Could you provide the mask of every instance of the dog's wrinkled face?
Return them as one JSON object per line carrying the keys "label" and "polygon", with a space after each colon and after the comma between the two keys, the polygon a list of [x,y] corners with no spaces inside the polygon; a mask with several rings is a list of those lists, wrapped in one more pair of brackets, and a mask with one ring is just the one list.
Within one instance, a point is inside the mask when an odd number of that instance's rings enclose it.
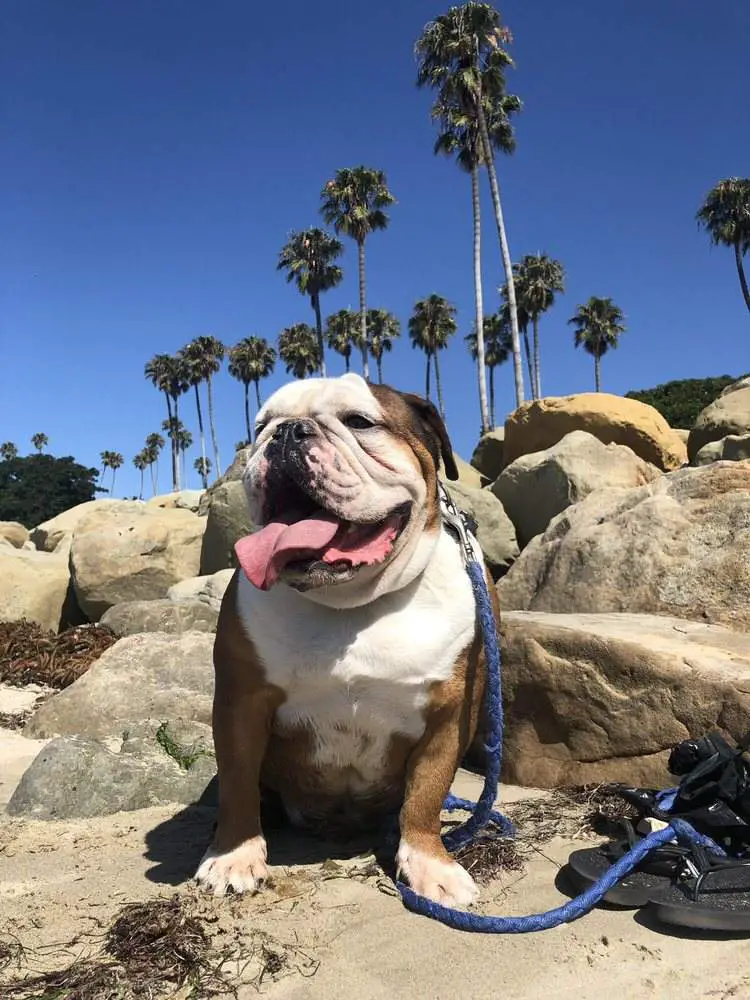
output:
{"label": "dog's wrinkled face", "polygon": [[280,581],[306,594],[310,599],[334,607],[350,607],[366,603],[387,592],[404,587],[424,569],[441,530],[437,497],[437,472],[441,451],[450,477],[457,477],[447,435],[434,407],[422,399],[382,386],[369,386],[360,376],[351,374],[340,378],[299,381],[280,388],[258,413],[256,442],[244,479],[252,520],[260,530],[237,543],[237,553],[243,570],[255,586],[266,591]]}

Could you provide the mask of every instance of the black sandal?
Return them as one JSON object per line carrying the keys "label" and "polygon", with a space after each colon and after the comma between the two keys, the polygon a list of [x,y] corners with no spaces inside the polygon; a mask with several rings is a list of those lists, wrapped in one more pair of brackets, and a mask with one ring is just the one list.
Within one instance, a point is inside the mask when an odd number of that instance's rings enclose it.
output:
{"label": "black sandal", "polygon": [[750,932],[750,858],[720,858],[695,844],[683,861],[683,868],[678,878],[652,895],[643,910],[664,924],[694,929],[731,932]]}

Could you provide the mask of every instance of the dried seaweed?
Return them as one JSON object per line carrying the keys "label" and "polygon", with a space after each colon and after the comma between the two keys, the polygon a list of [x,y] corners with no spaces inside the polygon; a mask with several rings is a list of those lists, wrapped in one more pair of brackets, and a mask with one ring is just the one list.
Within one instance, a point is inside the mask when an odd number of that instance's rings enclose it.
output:
{"label": "dried seaweed", "polygon": [[555,790],[548,796],[526,800],[509,806],[507,810],[509,817],[519,829],[522,838],[537,844],[547,842],[556,836],[571,837],[594,833],[606,836],[619,835],[619,822],[624,818],[632,819],[638,816],[637,809],[619,794],[616,785],[606,784],[591,784],[580,786],[571,786]]}
{"label": "dried seaweed", "polygon": [[99,658],[103,652],[117,641],[117,637],[111,629],[100,624],[75,626],[67,629],[59,634],[44,630],[34,622],[23,619],[13,622],[0,622],[0,681],[17,686],[35,683],[58,689],[67,687],[84,674],[91,664]]}
{"label": "dried seaweed", "polygon": [[490,835],[480,835],[453,856],[472,876],[478,884],[485,885],[501,876],[505,871],[524,871],[525,863],[513,841],[508,839]]}

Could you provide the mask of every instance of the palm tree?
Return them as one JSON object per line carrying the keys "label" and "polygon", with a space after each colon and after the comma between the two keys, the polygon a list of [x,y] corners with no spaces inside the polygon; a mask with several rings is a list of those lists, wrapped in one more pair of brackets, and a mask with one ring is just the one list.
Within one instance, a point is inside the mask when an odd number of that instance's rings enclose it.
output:
{"label": "palm tree", "polygon": [[583,305],[579,305],[575,314],[568,322],[575,327],[575,347],[583,346],[584,350],[595,358],[595,384],[597,393],[601,391],[600,360],[609,349],[617,349],[619,337],[625,330],[623,313],[611,298],[602,298],[592,297]]}
{"label": "palm tree", "polygon": [[382,362],[383,354],[392,350],[394,340],[400,337],[401,329],[400,322],[393,314],[383,309],[370,309],[367,314],[368,346],[369,351],[376,363],[379,383],[383,382],[382,371]]}
{"label": "palm tree", "polygon": [[506,235],[492,143],[486,112],[487,104],[494,107],[505,93],[505,70],[514,63],[503,47],[511,40],[510,32],[501,25],[499,12],[487,3],[468,2],[460,7],[451,7],[449,11],[426,25],[414,48],[418,63],[417,86],[431,86],[439,91],[438,105],[453,106],[458,102],[472,111],[481,142],[482,160],[488,174],[498,235],[508,291],[511,329],[513,340],[514,373],[517,406],[524,400],[524,390],[517,311],[510,252]]}
{"label": "palm tree", "polygon": [[518,305],[533,326],[533,363],[530,367],[531,377],[532,397],[537,399],[541,397],[540,364],[540,349],[538,328],[539,317],[553,305],[556,292],[564,292],[565,273],[561,263],[544,254],[525,255],[519,263],[513,265]]}
{"label": "palm tree", "polygon": [[[484,337],[485,343],[484,362],[489,374],[489,392],[490,430],[496,426],[495,417],[495,397],[494,374],[495,368],[507,362],[512,355],[512,338],[507,311],[500,310],[496,313],[485,318],[484,323]],[[478,361],[478,339],[476,330],[465,337],[471,355],[474,360]]]}
{"label": "palm tree", "polygon": [[365,267],[365,241],[370,234],[378,230],[384,230],[390,221],[384,209],[395,203],[396,199],[389,190],[384,172],[363,166],[339,169],[332,180],[328,181],[320,195],[323,201],[321,212],[327,224],[333,225],[337,234],[343,234],[356,241],[358,252],[359,294],[362,356],[364,377],[369,380],[369,364],[368,360]]}
{"label": "palm tree", "polygon": [[12,460],[16,458],[18,454],[18,450],[15,444],[9,440],[0,445],[0,460]]}
{"label": "palm tree", "polygon": [[750,291],[744,270],[742,258],[750,249],[750,179],[732,177],[719,182],[709,193],[697,214],[698,223],[704,227],[715,245],[731,246],[734,250],[735,261],[741,288],[746,306],[750,311]]}
{"label": "palm tree", "polygon": [[426,398],[430,399],[430,374],[431,360],[434,362],[438,402],[441,415],[445,418],[438,358],[438,351],[446,347],[450,336],[456,332],[456,308],[443,297],[433,293],[427,298],[417,301],[412,315],[409,320],[408,328],[413,347],[423,350],[427,357],[426,374]]}
{"label": "palm tree", "polygon": [[204,380],[207,385],[209,422],[215,465],[218,475],[221,476],[221,466],[214,417],[212,378],[220,369],[226,350],[224,344],[215,336],[198,336],[179,353],[184,360],[187,382],[194,386],[195,390],[203,457],[205,458],[205,448],[198,386]]}
{"label": "palm tree", "polygon": [[158,457],[165,444],[165,439],[161,434],[154,432],[147,436],[143,453],[146,455],[148,465],[150,470],[152,482],[153,495],[156,495],[158,487]]}
{"label": "palm tree", "polygon": [[115,478],[117,469],[123,465],[124,461],[122,454],[115,451],[105,450],[100,453],[100,457],[102,464],[102,480],[105,472],[108,468],[112,470],[112,482],[110,494],[114,491]]}
{"label": "palm tree", "polygon": [[200,476],[204,490],[208,489],[208,480],[211,470],[211,460],[201,457],[195,460],[193,466]]}
{"label": "palm tree", "polygon": [[323,333],[320,302],[320,294],[337,286],[341,282],[343,275],[342,270],[335,262],[344,250],[341,241],[319,228],[312,227],[300,232],[292,232],[280,253],[277,265],[277,270],[285,270],[288,282],[295,281],[300,292],[304,295],[309,295],[315,316],[318,347],[321,359],[321,375],[326,376]]}
{"label": "palm tree", "polygon": [[48,438],[46,434],[42,433],[35,433],[31,439],[33,445],[37,452],[41,454],[43,450],[48,444]]}
{"label": "palm tree", "polygon": [[316,334],[308,324],[298,323],[283,330],[278,339],[278,352],[281,359],[285,364],[287,373],[291,374],[300,379],[320,371],[320,357],[318,341]]}
{"label": "palm tree", "polygon": [[277,355],[276,350],[263,338],[252,336],[243,339],[229,351],[229,374],[243,383],[244,389],[244,409],[248,441],[252,440],[249,404],[249,386],[251,382],[255,384],[257,407],[259,411],[262,404],[259,385],[261,379],[271,375],[275,366]]}
{"label": "palm tree", "polygon": [[143,500],[144,482],[144,473],[149,464],[149,454],[147,449],[143,449],[132,458],[133,464],[140,474],[140,481],[139,500]]}
{"label": "palm tree", "polygon": [[[167,404],[168,413],[167,428],[173,420],[179,422],[179,415],[178,404],[179,396],[186,392],[190,387],[184,361],[181,357],[164,354],[157,354],[144,366],[144,375],[164,394]],[[177,492],[180,488],[180,477],[179,456],[176,437],[170,435],[172,458],[172,490]]]}
{"label": "palm tree", "polygon": [[[433,108],[431,117],[439,122],[440,130],[433,152],[454,156],[459,167],[470,174],[474,238],[474,268],[476,352],[473,356],[477,363],[482,434],[490,429],[490,413],[492,406],[488,409],[485,367],[492,373],[492,367],[484,365],[483,295],[481,269],[481,226],[479,173],[484,161],[477,119],[473,109],[473,102],[468,100],[463,87],[445,87]],[[516,144],[511,117],[523,108],[520,99],[514,95],[504,94],[493,101],[484,99],[488,130],[493,147],[507,154],[514,153]]]}
{"label": "palm tree", "polygon": [[350,360],[353,347],[361,347],[361,327],[358,315],[349,309],[342,309],[328,317],[326,327],[326,337],[328,345],[333,351],[344,357],[346,373],[350,372]]}

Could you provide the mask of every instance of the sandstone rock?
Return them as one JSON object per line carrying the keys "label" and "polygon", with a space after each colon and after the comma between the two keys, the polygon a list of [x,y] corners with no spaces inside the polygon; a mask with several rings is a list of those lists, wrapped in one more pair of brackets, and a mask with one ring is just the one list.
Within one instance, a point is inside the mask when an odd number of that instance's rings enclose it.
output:
{"label": "sandstone rock", "polygon": [[104,509],[94,510],[79,521],[74,531],[70,557],[73,583],[79,604],[92,621],[97,621],[108,608],[121,602],[164,598],[169,587],[180,580],[197,575],[205,520],[186,510],[154,508],[138,502],[125,501]]}
{"label": "sandstone rock", "polygon": [[176,492],[162,495],[155,496],[146,500],[146,505],[150,507],[156,507],[164,509],[185,509],[197,513],[199,509],[205,491],[201,490],[192,490],[187,489]]}
{"label": "sandstone rock", "polygon": [[743,436],[750,433],[750,387],[738,388],[720,397],[702,411],[690,433],[688,444],[688,455],[691,463],[700,449],[709,443],[720,440],[728,436]]}
{"label": "sandstone rock", "polygon": [[710,442],[702,447],[693,458],[692,465],[701,466],[720,461],[743,461],[750,460],[750,434],[745,435],[730,435],[717,441]]}
{"label": "sandstone rock", "polygon": [[105,511],[118,505],[121,501],[109,499],[100,499],[82,503],[43,523],[32,530],[30,536],[37,549],[47,552],[54,552],[63,540],[72,538],[73,531],[79,522],[93,512]]}
{"label": "sandstone rock", "polygon": [[650,615],[508,613],[503,614],[504,700],[506,707],[504,778],[510,782],[541,787],[619,781],[632,785],[661,787],[673,783],[665,769],[670,748],[680,740],[718,730],[738,740],[747,733],[750,710],[750,637],[719,627]]}
{"label": "sandstone rock", "polygon": [[205,534],[203,540],[200,559],[200,575],[209,575],[228,568],[236,568],[238,564],[234,549],[235,543],[241,538],[251,533],[254,529],[250,517],[246,496],[242,482],[238,480],[228,480],[211,489],[207,510]]}
{"label": "sandstone rock", "polygon": [[140,634],[121,639],[106,651],[81,678],[43,704],[27,723],[25,734],[32,737],[48,737],[79,734],[96,738],[108,736],[136,722],[152,719],[194,721],[210,724],[213,692],[213,672],[212,661],[213,635],[192,631],[173,636],[160,633]]}
{"label": "sandstone rock", "polygon": [[108,609],[101,618],[101,624],[108,626],[120,637],[147,632],[159,632],[171,634],[180,634],[187,631],[215,632],[219,609],[214,609],[205,602],[196,601],[176,603],[169,599],[162,599],[153,601],[137,601],[120,603]]}
{"label": "sandstone rock", "polygon": [[687,447],[687,443],[689,438],[690,430],[681,428],[672,428],[673,432],[683,444]]}
{"label": "sandstone rock", "polygon": [[629,447],[613,444],[605,445],[591,435],[581,430],[567,435],[551,448],[523,456],[509,465],[496,480],[492,488],[515,527],[519,544],[522,548],[536,535],[544,531],[554,517],[569,506],[578,502],[595,490],[610,487],[637,487],[658,478],[662,473],[654,466],[638,458]]}
{"label": "sandstone rock", "polygon": [[699,468],[684,468],[639,488],[598,490],[554,519],[545,532],[533,539],[498,586],[501,604],[504,609],[561,612],[624,612],[672,615],[745,629],[750,628],[750,463],[726,462]]}
{"label": "sandstone rock", "polygon": [[15,548],[22,549],[29,540],[29,532],[23,525],[18,522],[12,521],[0,521],[0,540],[4,540],[8,542]]}
{"label": "sandstone rock", "polygon": [[69,620],[69,591],[70,579],[66,544],[60,553],[50,553],[17,549],[9,544],[0,546],[0,620],[15,621],[25,618],[38,624],[44,629],[57,631],[63,623]]}
{"label": "sandstone rock", "polygon": [[251,447],[237,449],[232,463],[222,476],[206,491],[202,495],[199,507],[199,514],[207,516],[213,494],[220,487],[226,483],[233,482],[238,482],[242,480],[246,469],[248,460],[252,451]]}
{"label": "sandstone rock", "polygon": [[478,526],[477,537],[492,575],[495,581],[506,572],[518,555],[519,551],[514,528],[502,505],[488,489],[476,490],[467,488],[459,483],[446,482],[445,484],[456,505],[474,517]]}
{"label": "sandstone rock", "polygon": [[504,428],[496,428],[481,438],[472,455],[470,462],[490,484],[494,482],[500,474],[504,466],[504,442],[505,432]]}
{"label": "sandstone rock", "polygon": [[[8,814],[43,820],[85,818],[173,803],[191,803],[200,799],[216,771],[209,726],[196,723],[169,723],[165,730],[159,722],[139,723],[104,741],[81,736],[67,736],[54,739],[41,750],[23,776],[7,807]],[[168,736],[167,747],[182,759],[182,765],[165,750],[156,736],[160,731]]]}
{"label": "sandstone rock", "polygon": [[668,471],[679,467],[686,462],[685,447],[658,411],[646,404],[636,400],[604,393],[584,393],[565,397],[550,397],[524,403],[507,418],[505,425],[504,460],[506,466],[523,455],[549,448],[571,432],[581,430],[588,432],[605,444],[615,443],[628,446],[636,455],[660,469]]}
{"label": "sandstone rock", "polygon": [[746,376],[732,383],[724,389],[722,391],[720,395],[725,396],[740,389],[750,388],[750,376]]}
{"label": "sandstone rock", "polygon": [[211,575],[199,576],[180,582],[169,589],[167,596],[171,602],[190,605],[196,603],[200,603],[207,606],[218,614],[224,594],[235,571],[231,569],[225,569]]}
{"label": "sandstone rock", "polygon": [[[469,489],[480,489],[487,484],[487,480],[477,470],[458,455],[454,453],[453,457],[456,464],[459,475],[457,482]],[[439,476],[445,480],[445,469],[441,460],[439,471]]]}

